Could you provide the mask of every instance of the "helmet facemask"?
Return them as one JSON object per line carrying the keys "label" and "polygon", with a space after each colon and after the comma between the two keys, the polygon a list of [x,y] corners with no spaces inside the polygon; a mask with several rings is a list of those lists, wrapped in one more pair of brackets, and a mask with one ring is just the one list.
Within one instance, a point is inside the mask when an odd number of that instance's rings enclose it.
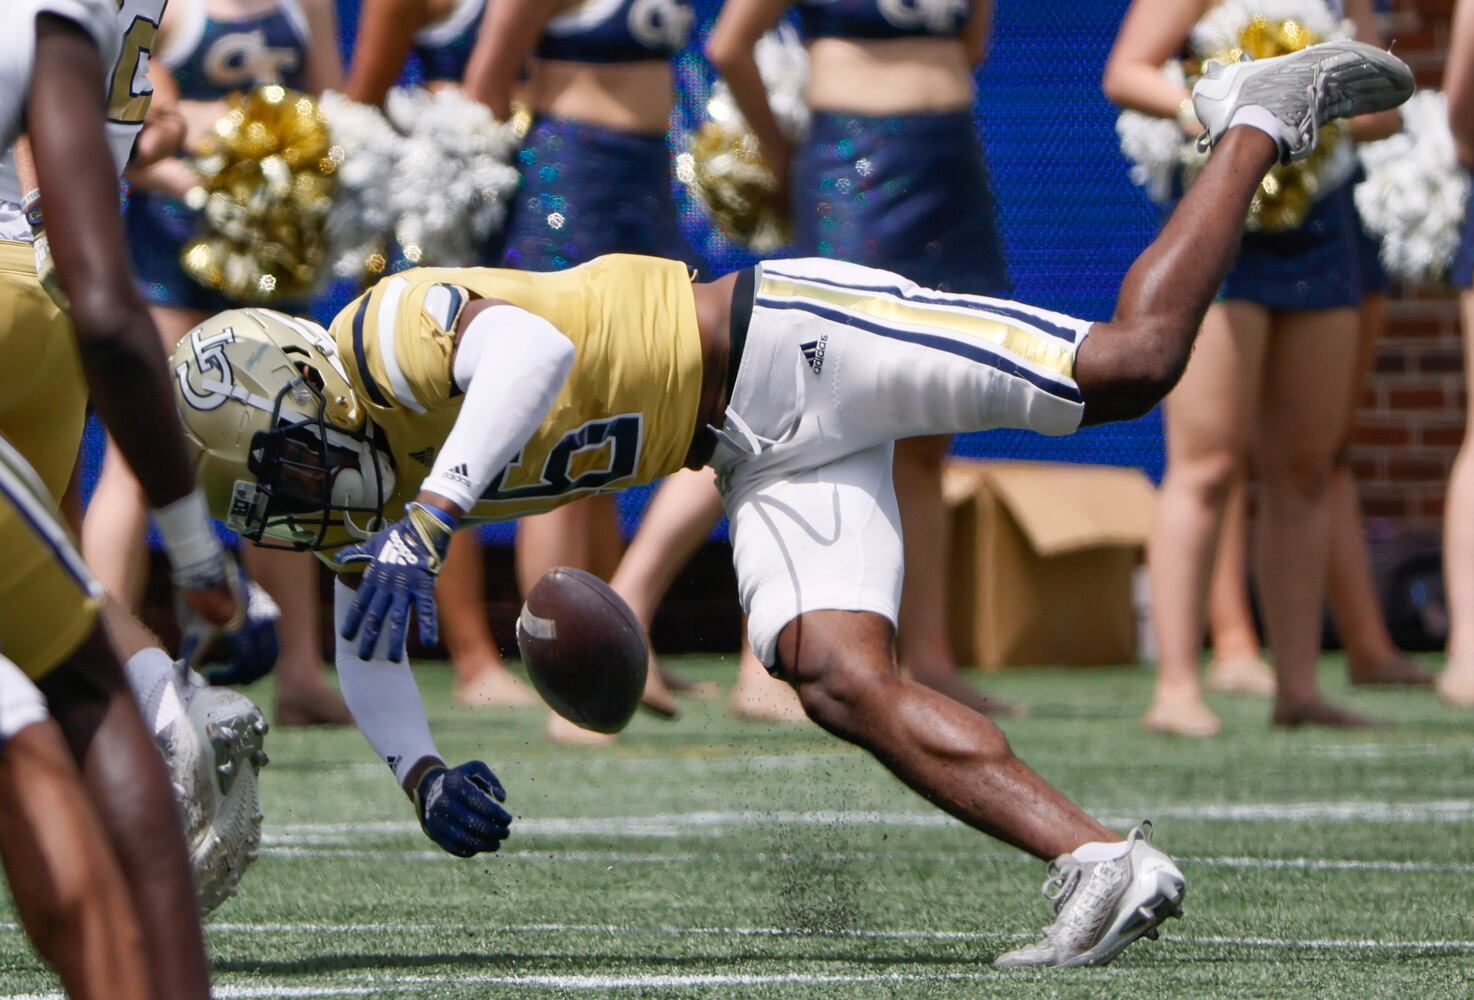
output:
{"label": "helmet facemask", "polygon": [[365,538],[385,524],[381,510],[395,488],[392,465],[365,430],[341,426],[327,419],[327,403],[316,371],[309,364],[297,363],[299,376],[283,387],[274,400],[269,431],[259,431],[252,436],[246,463],[255,481],[235,481],[226,524],[253,543],[265,547],[315,550],[332,547],[326,540],[334,528],[344,528],[352,537]]}

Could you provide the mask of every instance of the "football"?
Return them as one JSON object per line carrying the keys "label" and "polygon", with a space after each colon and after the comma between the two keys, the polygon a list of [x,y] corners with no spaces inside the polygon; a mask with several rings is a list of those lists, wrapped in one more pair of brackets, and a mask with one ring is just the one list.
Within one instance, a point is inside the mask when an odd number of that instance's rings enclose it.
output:
{"label": "football", "polygon": [[580,726],[600,733],[616,733],[623,729],[639,706],[647,674],[648,648],[643,630],[629,606],[604,581],[582,570],[557,566],[542,576],[529,593],[517,621],[517,640],[523,662],[536,691],[555,712]]}

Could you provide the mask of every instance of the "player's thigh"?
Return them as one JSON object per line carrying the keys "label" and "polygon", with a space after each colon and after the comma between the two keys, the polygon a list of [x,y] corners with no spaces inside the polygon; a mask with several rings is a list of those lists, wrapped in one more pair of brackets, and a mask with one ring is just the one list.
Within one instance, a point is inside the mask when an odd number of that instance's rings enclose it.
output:
{"label": "player's thigh", "polygon": [[775,666],[778,636],[788,624],[813,611],[871,612],[894,626],[898,612],[903,568],[900,521],[891,479],[892,447],[885,443],[803,472],[781,476],[738,469],[722,480],[741,602],[748,617],[748,636],[754,651],[768,668]]}
{"label": "player's thigh", "polygon": [[26,461],[0,437],[0,574],[0,650],[33,680],[44,677],[72,654],[95,628],[100,591],[75,548],[48,493]]}
{"label": "player's thigh", "polygon": [[772,461],[821,462],[901,438],[981,430],[1002,426],[1031,427],[1045,433],[1065,433],[1076,428],[1082,409],[1073,376],[1076,351],[1091,324],[1019,303],[930,290],[891,272],[817,259],[775,261],[763,266],[731,408],[756,435],[772,446]]}
{"label": "player's thigh", "polygon": [[1168,466],[1197,462],[1241,462],[1247,454],[1254,437],[1270,323],[1269,313],[1255,304],[1237,301],[1215,303],[1209,310],[1182,378],[1164,402]]}
{"label": "player's thigh", "polygon": [[71,477],[85,422],[86,386],[70,322],[51,300],[31,271],[21,269],[30,267],[30,247],[19,244],[0,242],[0,355],[6,362],[0,366],[0,433],[27,458],[53,499],[61,497]]}

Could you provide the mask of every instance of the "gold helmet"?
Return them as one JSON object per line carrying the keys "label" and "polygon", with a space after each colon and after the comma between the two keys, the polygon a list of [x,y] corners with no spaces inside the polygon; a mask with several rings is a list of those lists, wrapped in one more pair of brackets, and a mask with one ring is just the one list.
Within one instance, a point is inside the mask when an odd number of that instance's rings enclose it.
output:
{"label": "gold helmet", "polygon": [[195,327],[177,345],[170,358],[178,407],[194,457],[197,475],[213,515],[247,539],[266,546],[323,549],[363,538],[381,526],[382,506],[394,490],[393,466],[371,437],[376,432],[349,383],[332,338],[317,324],[263,308],[246,308],[221,313]]}

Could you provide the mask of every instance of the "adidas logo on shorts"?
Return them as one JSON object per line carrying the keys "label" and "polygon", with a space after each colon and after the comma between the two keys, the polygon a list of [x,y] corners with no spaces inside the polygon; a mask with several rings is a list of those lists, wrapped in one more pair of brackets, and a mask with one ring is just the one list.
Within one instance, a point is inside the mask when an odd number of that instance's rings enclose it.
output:
{"label": "adidas logo on shorts", "polygon": [[820,336],[817,340],[801,343],[800,348],[806,362],[816,377],[821,374],[826,352],[828,336],[825,334]]}

